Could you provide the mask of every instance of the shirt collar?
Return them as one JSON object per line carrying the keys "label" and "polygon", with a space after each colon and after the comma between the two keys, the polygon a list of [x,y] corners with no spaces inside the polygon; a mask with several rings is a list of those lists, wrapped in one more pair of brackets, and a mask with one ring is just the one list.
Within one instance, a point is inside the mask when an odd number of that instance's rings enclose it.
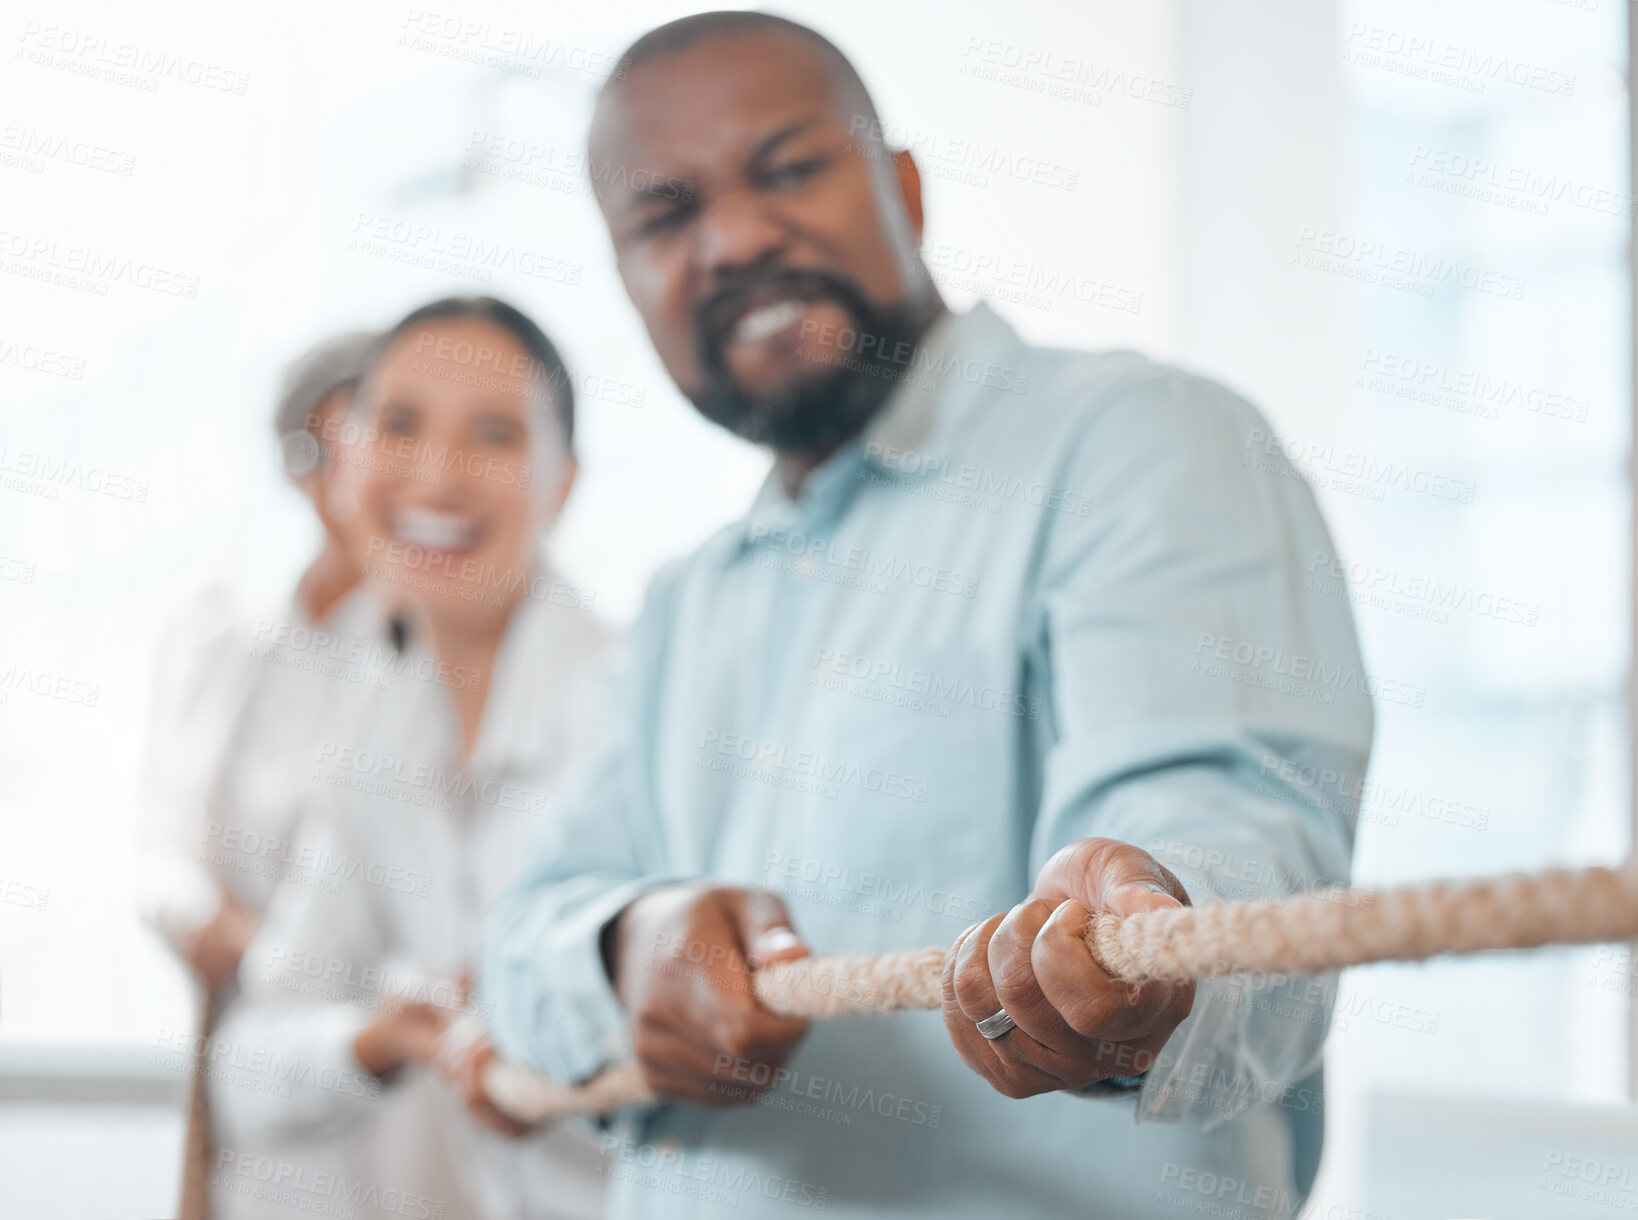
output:
{"label": "shirt collar", "polygon": [[925,477],[944,466],[945,453],[979,401],[996,386],[1017,382],[1017,332],[982,300],[964,315],[946,311],[936,319],[918,343],[909,374],[859,436],[810,472],[796,498],[789,495],[773,469],[768,474],[734,535],[741,544],[797,527],[820,504],[833,498],[840,489],[853,484],[860,462],[890,473],[896,479]]}

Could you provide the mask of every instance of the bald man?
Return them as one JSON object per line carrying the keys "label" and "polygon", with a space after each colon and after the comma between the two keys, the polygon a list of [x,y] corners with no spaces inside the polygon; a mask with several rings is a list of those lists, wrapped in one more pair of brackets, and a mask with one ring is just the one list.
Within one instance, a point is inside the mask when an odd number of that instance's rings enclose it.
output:
{"label": "bald man", "polygon": [[[925,214],[913,157],[885,146],[870,95],[841,52],[810,29],[760,13],[708,13],[661,26],[631,46],[597,104],[587,158],[625,287],[671,377],[704,416],[772,452],[771,475],[743,519],[655,578],[634,637],[613,738],[568,809],[545,833],[531,877],[492,918],[488,976],[501,1049],[565,1080],[632,1056],[665,1104],[622,1116],[610,1133],[617,1216],[802,1215],[954,1217],[1167,1216],[1228,1207],[1259,1218],[1294,1213],[1312,1180],[1322,1119],[1317,1068],[1333,996],[1327,980],[1236,980],[1132,990],[1103,976],[1078,942],[1093,910],[1129,913],[1345,881],[1373,717],[1347,601],[1302,592],[1312,557],[1334,551],[1313,499],[1254,409],[1219,386],[1132,355],[1043,350],[1026,344],[987,306],[952,315],[919,258]],[[747,971],[812,947],[833,953],[951,944],[942,1013],[806,1024],[758,1008]]]}

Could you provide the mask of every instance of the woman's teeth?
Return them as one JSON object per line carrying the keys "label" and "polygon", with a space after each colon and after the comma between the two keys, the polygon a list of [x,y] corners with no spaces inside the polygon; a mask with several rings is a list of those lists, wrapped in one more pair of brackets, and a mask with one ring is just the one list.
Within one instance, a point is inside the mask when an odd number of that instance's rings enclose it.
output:
{"label": "woman's teeth", "polygon": [[406,509],[396,512],[393,521],[394,534],[403,542],[433,550],[459,550],[471,545],[476,539],[478,532],[476,521],[468,517],[419,509]]}
{"label": "woman's teeth", "polygon": [[795,324],[803,314],[803,303],[794,299],[787,299],[752,309],[740,318],[734,327],[732,337],[734,342],[751,342],[763,339]]}

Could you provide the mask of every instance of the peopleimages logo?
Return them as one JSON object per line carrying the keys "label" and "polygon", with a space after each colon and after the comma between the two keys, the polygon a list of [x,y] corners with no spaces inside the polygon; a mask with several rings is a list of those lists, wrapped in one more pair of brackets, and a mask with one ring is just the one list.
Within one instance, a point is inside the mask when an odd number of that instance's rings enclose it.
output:
{"label": "peopleimages logo", "polygon": [[1523,298],[1528,282],[1520,277],[1466,263],[1456,258],[1398,246],[1349,233],[1303,226],[1297,240],[1292,262],[1303,267],[1432,297],[1439,286],[1453,286],[1516,301]]}
{"label": "peopleimages logo", "polygon": [[688,180],[615,161],[599,161],[595,156],[576,150],[561,150],[550,144],[474,129],[468,143],[469,164],[479,168],[489,164],[500,168],[500,176],[517,177],[528,180],[538,177],[556,177],[568,182],[586,185],[588,194],[593,194],[596,186],[629,190],[658,199],[685,202],[692,201],[695,185]]}
{"label": "peopleimages logo", "polygon": [[286,1092],[261,1086],[255,1090],[286,1096],[289,1085],[294,1084],[363,1099],[376,1099],[380,1096],[381,1082],[373,1076],[343,1068],[317,1064],[309,1059],[288,1056],[263,1048],[246,1049],[219,1037],[209,1037],[193,1032],[165,1028],[160,1031],[157,1045],[180,1055],[202,1061],[206,1074],[221,1078],[228,1072],[242,1073],[251,1080],[260,1079],[264,1085],[283,1085]]}
{"label": "peopleimages logo", "polygon": [[73,140],[58,134],[15,124],[0,128],[0,149],[16,153],[23,166],[34,172],[42,172],[47,161],[56,161],[77,167],[129,177],[134,170],[135,156],[81,140]]}
{"label": "peopleimages logo", "polygon": [[1376,906],[1376,895],[1336,887],[1336,878],[1311,875],[1280,860],[1243,856],[1176,840],[1156,839],[1146,845],[1146,850],[1156,859],[1170,867],[1181,868],[1211,876],[1215,880],[1229,884],[1239,896],[1308,893],[1319,893],[1336,904],[1369,910]]}
{"label": "peopleimages logo", "polygon": [[58,66],[74,73],[156,92],[159,82],[166,80],[241,95],[248,90],[249,74],[135,43],[116,41],[101,35],[26,21],[19,36],[20,47],[16,57],[47,66]]}
{"label": "peopleimages logo", "polygon": [[[929,889],[920,883],[806,857],[792,857],[776,850],[768,850],[763,867],[764,885],[788,893],[797,882],[822,890],[834,889],[840,893],[886,904],[892,907],[922,909],[932,914],[963,918],[975,922],[986,917],[990,910],[981,900],[936,888]],[[801,895],[813,902],[813,891],[804,891]]]}
{"label": "peopleimages logo", "polygon": [[799,329],[804,344],[815,340],[824,346],[898,367],[898,374],[906,378],[933,378],[933,383],[952,378],[1008,392],[1022,394],[1027,391],[1028,374],[1020,370],[971,359],[964,360],[952,353],[936,354],[923,345],[904,340],[888,341],[887,337],[853,327],[804,320]]}
{"label": "peopleimages logo", "polygon": [[386,687],[389,677],[407,676],[457,689],[474,690],[481,684],[482,672],[469,666],[447,664],[428,653],[395,649],[389,644],[372,636],[355,637],[331,633],[320,628],[263,619],[259,622],[250,653],[260,661],[281,664],[326,676],[378,687]]}
{"label": "peopleimages logo", "polygon": [[1412,155],[1410,181],[1486,202],[1494,202],[1540,215],[1547,215],[1552,202],[1629,219],[1634,216],[1633,196],[1566,176],[1517,165],[1505,165],[1484,157],[1475,157],[1447,149],[1418,144]]}
{"label": "peopleimages logo", "polygon": [[871,547],[844,544],[836,540],[756,523],[747,531],[751,543],[768,547],[773,557],[787,556],[794,560],[858,575],[862,580],[877,582],[871,591],[885,592],[885,581],[900,582],[931,591],[971,598],[977,595],[978,577],[931,563],[883,553]]}
{"label": "peopleimages logo", "polygon": [[45,910],[50,896],[50,890],[27,884],[0,876],[0,902],[36,910]]}
{"label": "peopleimages logo", "polygon": [[939,455],[897,448],[871,439],[864,444],[864,456],[884,470],[907,480],[931,478],[936,482],[997,503],[1008,500],[1084,518],[1092,514],[1094,501],[1088,494],[1035,479],[1027,480],[1012,472],[989,469],[968,463],[952,464]]}
{"label": "peopleimages logo", "polygon": [[544,811],[547,801],[546,793],[500,781],[481,779],[464,770],[408,759],[398,755],[324,742],[318,750],[318,762],[334,770],[367,777],[384,783],[428,791],[454,802],[471,802],[516,812],[539,814]]}
{"label": "peopleimages logo", "polygon": [[94,684],[15,663],[7,663],[0,671],[0,702],[7,702],[12,692],[28,693],[66,703],[91,708],[96,707],[100,694],[100,684]]}
{"label": "peopleimages logo", "polygon": [[932,268],[937,268],[948,286],[1049,312],[1059,300],[1130,314],[1141,313],[1145,293],[1140,290],[1059,266],[1047,266],[985,251],[974,250],[950,243],[926,243],[920,248],[921,265],[916,272],[930,276]]}
{"label": "peopleimages logo", "polygon": [[1356,22],[1351,24],[1344,39],[1349,62],[1482,94],[1489,83],[1502,82],[1564,97],[1574,96],[1578,75],[1475,47],[1378,25]]}
{"label": "peopleimages logo", "polygon": [[[234,860],[248,864],[262,862],[276,867],[263,870],[248,868],[239,869],[266,875],[296,874],[311,882],[344,879],[424,897],[431,892],[432,876],[331,849],[319,841],[290,840],[213,822],[209,828],[201,858],[232,868]],[[337,892],[334,885],[323,886],[331,892]]]}
{"label": "peopleimages logo", "polygon": [[103,296],[108,296],[110,285],[117,283],[191,300],[198,296],[199,278],[154,264],[80,245],[64,244],[54,239],[13,231],[0,231],[0,254],[11,261],[4,268],[9,273]]}
{"label": "peopleimages logo", "polygon": [[150,488],[149,482],[81,462],[59,459],[43,453],[23,451],[12,453],[6,445],[0,444],[0,476],[7,476],[4,485],[8,490],[20,490],[55,500],[61,487],[68,487],[135,503],[146,503]]}
{"label": "peopleimages logo", "polygon": [[[976,681],[969,676],[877,658],[825,645],[818,649],[810,667],[823,675],[852,680],[864,686],[849,688],[845,684],[826,687],[869,696],[873,690],[884,695],[891,693],[925,697],[925,709],[946,715],[954,705],[1036,720],[1043,714],[1041,701],[1024,693]],[[879,701],[895,702],[889,697]]]}
{"label": "peopleimages logo", "polygon": [[76,381],[83,380],[86,364],[85,358],[53,351],[35,344],[21,343],[0,335],[0,365],[6,365],[23,370]]}
{"label": "peopleimages logo", "polygon": [[623,79],[627,70],[622,60],[607,52],[580,47],[524,29],[513,29],[414,6],[407,9],[400,24],[399,46],[540,78],[544,69],[577,72],[604,79]]}
{"label": "peopleimages logo", "polygon": [[703,730],[698,747],[697,764],[707,770],[737,778],[750,779],[793,790],[813,793],[834,800],[843,786],[925,804],[929,790],[929,780],[878,766],[865,766],[809,749],[792,749],[783,744],[710,728]]}
{"label": "peopleimages logo", "polygon": [[505,568],[467,556],[459,556],[392,539],[373,537],[367,545],[366,568],[380,568],[383,563],[474,587],[510,595],[522,587],[529,598],[590,612],[595,600],[595,591],[575,586],[548,576],[511,568]]}
{"label": "peopleimages logo", "polygon": [[1163,1164],[1160,1179],[1162,1190],[1156,1195],[1159,1202],[1170,1193],[1167,1188],[1185,1191],[1222,1204],[1233,1204],[1276,1216],[1295,1210],[1296,1198],[1288,1192],[1265,1184],[1251,1183],[1233,1176],[1170,1162]]}
{"label": "peopleimages logo", "polygon": [[963,55],[962,74],[1006,84],[1042,94],[1099,106],[1105,96],[1117,95],[1170,108],[1189,109],[1192,99],[1192,89],[1140,72],[1130,71],[1084,57],[981,36],[969,36]]}
{"label": "peopleimages logo", "polygon": [[1263,473],[1289,478],[1298,478],[1298,467],[1316,485],[1377,500],[1385,499],[1387,490],[1401,491],[1471,505],[1477,492],[1473,482],[1363,453],[1339,449],[1333,445],[1282,438],[1258,427],[1247,432],[1241,466]]}
{"label": "peopleimages logo", "polygon": [[636,1183],[645,1188],[733,1208],[745,1196],[756,1195],[771,1202],[825,1209],[830,1191],[828,1187],[760,1171],[745,1163],[730,1163],[718,1157],[686,1156],[680,1147],[670,1144],[634,1143],[615,1134],[604,1134],[601,1140],[610,1178]]}
{"label": "peopleimages logo", "polygon": [[854,115],[849,124],[856,143],[856,150],[868,156],[878,156],[888,148],[914,152],[925,173],[931,169],[933,176],[951,176],[937,172],[945,165],[975,172],[966,179],[977,185],[987,185],[988,174],[1070,191],[1077,190],[1080,170],[1050,160],[1014,153],[1010,148],[990,147],[969,138],[954,138],[898,125],[884,125],[874,117]]}
{"label": "peopleimages logo", "polygon": [[1306,801],[1330,812],[1344,812],[1361,820],[1393,827],[1399,825],[1402,818],[1415,817],[1455,827],[1486,830],[1494,810],[1470,802],[1432,793],[1373,774],[1368,776],[1296,761],[1273,754],[1264,754],[1259,768],[1260,790],[1272,794],[1279,789],[1271,780],[1303,789]]}
{"label": "peopleimages logo", "polygon": [[24,561],[18,558],[0,555],[0,581],[8,581],[31,585],[35,578],[37,566],[34,561]]}
{"label": "peopleimages logo", "polygon": [[[1243,673],[1286,680],[1296,688],[1307,687],[1328,696],[1337,691],[1365,695],[1386,701],[1416,707],[1424,706],[1426,687],[1373,675],[1350,663],[1329,662],[1321,658],[1202,631],[1197,637],[1195,670],[1218,676],[1235,676],[1238,681]],[[1252,685],[1271,685],[1260,681],[1251,681]],[[1301,694],[1301,689],[1290,689],[1288,693]],[[1235,666],[1239,672],[1227,669],[1227,663]]]}
{"label": "peopleimages logo", "polygon": [[[1423,574],[1406,573],[1397,568],[1347,560],[1323,551],[1315,551],[1311,560],[1305,586],[1309,591],[1333,595],[1343,594],[1356,603],[1393,606],[1387,599],[1402,599],[1445,614],[1454,610],[1497,621],[1534,627],[1539,620],[1541,604],[1502,596],[1459,581],[1446,581]],[[1326,579],[1315,580],[1315,573]]]}
{"label": "peopleimages logo", "polygon": [[489,282],[494,271],[500,270],[560,284],[579,285],[583,268],[580,263],[501,240],[360,210],[355,217],[348,249]]}
{"label": "peopleimages logo", "polygon": [[1391,999],[1373,999],[1370,995],[1360,992],[1351,992],[1340,999],[1332,1016],[1332,1029],[1343,1033],[1357,1022],[1368,1022],[1410,1033],[1437,1035],[1440,1023],[1440,1014],[1419,1008]]}
{"label": "peopleimages logo", "polygon": [[1591,410],[1591,400],[1548,390],[1511,379],[1400,354],[1367,349],[1353,383],[1358,387],[1489,419],[1498,418],[1502,407],[1543,417],[1585,423]]}
{"label": "peopleimages logo", "polygon": [[444,1201],[354,1177],[224,1147],[217,1149],[215,1166],[218,1171],[213,1184],[231,1193],[249,1196],[297,1211],[352,1219],[356,1207],[403,1217],[407,1220],[443,1220],[448,1207]]}
{"label": "peopleimages logo", "polygon": [[1638,1210],[1638,1181],[1635,1177],[1633,1165],[1553,1150],[1548,1150],[1536,1187],[1625,1211]]}
{"label": "peopleimages logo", "polygon": [[775,1094],[785,1091],[796,1097],[829,1105],[844,1111],[871,1112],[879,1116],[935,1129],[941,1125],[942,1106],[847,1081],[817,1075],[782,1066],[778,1067],[718,1052],[712,1070],[718,1078],[726,1074],[735,1082],[757,1088],[770,1088]]}

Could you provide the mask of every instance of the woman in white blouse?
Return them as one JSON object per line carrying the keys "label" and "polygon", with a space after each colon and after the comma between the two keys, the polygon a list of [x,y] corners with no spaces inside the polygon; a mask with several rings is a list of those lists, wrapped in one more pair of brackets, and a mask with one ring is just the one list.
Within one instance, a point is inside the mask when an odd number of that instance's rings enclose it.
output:
{"label": "woman in white blouse", "polygon": [[367,683],[382,619],[359,589],[363,555],[352,539],[336,493],[340,451],[333,442],[377,337],[360,331],[327,340],[291,363],[284,377],[273,423],[289,478],[306,494],[323,530],[319,550],[285,603],[257,611],[246,610],[220,585],[204,589],[169,625],[159,648],[146,767],[142,914],[181,956],[208,993],[229,984],[279,880],[298,814],[310,802],[292,764],[307,753],[319,722]]}
{"label": "woman in white blouse", "polygon": [[[309,350],[285,370],[273,422],[288,477],[307,497],[322,529],[320,545],[288,599],[260,609],[247,608],[221,585],[198,593],[168,627],[159,647],[146,765],[139,892],[143,916],[187,964],[202,998],[199,1036],[168,1051],[205,1048],[218,1014],[231,999],[240,961],[278,885],[298,869],[291,858],[297,820],[313,803],[310,768],[304,765],[319,740],[349,731],[364,693],[393,655],[382,614],[360,583],[364,556],[350,527],[353,509],[338,489],[348,456],[339,431],[378,337],[362,332],[339,335]],[[191,1085],[180,1213],[187,1220],[264,1216],[270,1211],[208,1190],[210,1148],[201,1078],[195,1073]],[[178,1061],[209,1073],[213,1062],[185,1052]]]}
{"label": "woman in white blouse", "polygon": [[[423,1157],[446,1159],[483,1217],[593,1217],[602,1214],[603,1165],[595,1140],[577,1129],[525,1130],[505,1120],[473,1087],[491,1053],[482,1041],[457,1047],[445,1034],[460,1011],[487,1012],[479,966],[484,912],[514,879],[572,764],[588,750],[597,727],[607,632],[589,610],[590,596],[557,578],[540,547],[573,484],[573,396],[556,349],[529,319],[501,302],[481,298],[442,301],[416,311],[388,333],[353,408],[364,438],[356,486],[369,586],[408,621],[414,664],[372,695],[357,735],[330,743],[311,763],[329,797],[309,821],[297,855],[326,882],[281,889],[240,973],[242,995],[223,1020],[221,1038],[276,1063],[281,1089],[213,1079],[212,1106],[223,1141],[273,1137],[321,1142],[378,1119],[384,1098],[414,1099],[418,1123],[403,1137],[401,1162],[363,1186],[401,1214],[458,1214],[450,1200],[408,1192]],[[339,1188],[309,1185],[293,1204],[320,1206]]]}

